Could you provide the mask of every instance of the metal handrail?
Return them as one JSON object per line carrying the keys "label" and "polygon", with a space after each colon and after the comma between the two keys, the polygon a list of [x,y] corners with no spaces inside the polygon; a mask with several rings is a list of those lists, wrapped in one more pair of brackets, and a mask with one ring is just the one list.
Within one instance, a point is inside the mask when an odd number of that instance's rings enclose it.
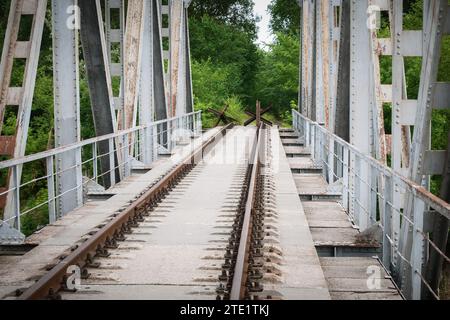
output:
{"label": "metal handrail", "polygon": [[427,204],[435,209],[435,210],[448,219],[450,219],[450,204],[433,194],[422,186],[416,183],[383,164],[383,163],[369,155],[363,153],[357,148],[341,138],[327,130],[325,127],[314,121],[309,119],[295,110],[292,112],[304,120],[317,128],[329,138],[331,138],[349,150],[357,154],[360,159],[364,160],[377,169],[385,175],[402,181],[413,195],[419,198]]}
{"label": "metal handrail", "polygon": [[79,142],[56,148],[31,155],[26,156],[7,160],[0,162],[0,169],[8,168],[14,166],[23,164],[53,156],[92,144],[105,141],[116,138],[124,136],[128,134],[133,133],[156,126],[164,124],[178,120],[186,117],[193,116],[197,115],[202,113],[202,111],[198,111],[176,117],[158,121],[154,122],[150,124],[119,131],[118,132],[84,140]]}
{"label": "metal handrail", "polygon": [[[425,218],[432,214],[439,214],[446,219],[450,219],[450,204],[433,194],[427,189],[388,167],[388,166],[367,154],[362,153],[359,149],[335,135],[322,125],[309,119],[293,109],[293,119],[294,129],[300,133],[305,139],[305,146],[310,147],[313,160],[321,162],[324,176],[330,184],[335,183],[342,185],[343,190],[341,203],[352,221],[362,232],[376,223],[382,230],[382,260],[385,268],[392,271],[392,276],[398,283],[401,291],[407,298],[418,299],[422,298],[422,290],[426,288],[437,300],[440,296],[433,289],[422,274],[424,265],[427,259],[426,246],[437,253],[448,263],[450,259],[443,250],[438,247],[429,236]],[[401,194],[408,196],[402,201]]]}
{"label": "metal handrail", "polygon": [[[110,179],[110,184],[104,186],[108,188],[112,187],[120,180],[131,175],[133,159],[140,160],[149,165],[157,159],[159,145],[172,149],[172,139],[177,130],[183,130],[180,137],[189,133],[194,134],[201,134],[201,110],[187,114],[120,131],[115,133],[88,139],[75,143],[35,154],[0,162],[0,170],[10,170],[14,178],[8,188],[0,190],[0,197],[8,197],[9,204],[0,220],[0,228],[5,222],[18,232],[22,232],[21,217],[31,212],[48,205],[49,223],[55,222],[62,213],[57,211],[57,202],[70,195],[77,198],[77,202],[69,207],[69,210],[73,210],[82,205],[85,188],[90,181],[97,183],[100,178],[106,177]],[[47,198],[29,207],[24,207],[21,198],[21,189],[36,183],[47,184]],[[17,172],[24,166],[37,161],[46,161],[46,173],[23,182],[20,176],[16,177]],[[86,177],[88,181],[81,179],[65,190],[57,190],[55,178],[64,174],[71,174],[77,172]],[[76,163],[67,167],[59,168],[55,164],[55,159],[68,152],[75,153]],[[105,158],[109,160],[109,167],[100,173],[98,169],[98,162]],[[9,235],[0,229],[0,243],[9,243]],[[89,159],[83,159],[83,154],[87,151],[86,147],[92,149],[92,156],[88,155]],[[108,144],[108,152],[102,151],[98,148],[101,143]],[[128,142],[133,135],[137,136],[134,141]],[[17,234],[17,239],[22,239],[23,235]],[[124,159],[116,159],[116,155],[120,157]],[[147,153],[145,159],[143,153]],[[41,189],[45,188],[42,184]]]}

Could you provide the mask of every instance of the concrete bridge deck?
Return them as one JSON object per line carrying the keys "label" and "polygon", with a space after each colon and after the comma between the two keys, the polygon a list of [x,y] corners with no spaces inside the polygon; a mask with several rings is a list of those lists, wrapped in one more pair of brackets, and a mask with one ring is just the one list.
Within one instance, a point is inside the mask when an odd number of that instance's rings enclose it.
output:
{"label": "concrete bridge deck", "polygon": [[[329,186],[322,173],[322,166],[314,163],[303,146],[303,142],[294,131],[288,130],[282,131],[281,136],[289,139],[282,139],[286,153],[292,156],[289,163],[299,196],[306,216],[313,241],[320,258],[321,265],[328,284],[328,290],[333,300],[396,300],[402,298],[391,277],[387,274],[378,257],[380,250],[380,243],[375,239],[363,238],[340,203],[342,194],[336,186]],[[313,169],[321,172],[311,173]]]}

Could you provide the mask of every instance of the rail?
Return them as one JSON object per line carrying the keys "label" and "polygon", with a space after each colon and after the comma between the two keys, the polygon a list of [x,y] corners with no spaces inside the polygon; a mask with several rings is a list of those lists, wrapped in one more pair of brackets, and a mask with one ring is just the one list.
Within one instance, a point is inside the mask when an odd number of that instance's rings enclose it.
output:
{"label": "rail", "polygon": [[230,296],[230,300],[241,300],[245,298],[246,292],[245,292],[247,281],[249,258],[249,253],[251,244],[252,232],[252,223],[255,207],[255,201],[257,189],[258,178],[261,168],[261,163],[260,158],[261,152],[260,150],[263,145],[262,138],[264,130],[262,126],[258,128],[257,137],[252,151],[252,155],[250,159],[251,172],[244,214],[243,221],[235,267],[233,274],[233,278]]}
{"label": "rail", "polygon": [[[322,165],[324,178],[333,186],[342,190],[342,198],[341,203],[356,227],[363,231],[378,225],[381,229],[382,261],[386,269],[390,271],[405,297],[412,299],[421,299],[424,290],[428,290],[434,298],[439,299],[439,293],[432,289],[424,274],[424,269],[431,251],[434,250],[442,259],[444,263],[449,263],[450,259],[432,240],[430,233],[430,226],[424,224],[424,217],[431,215],[440,215],[446,219],[450,219],[450,204],[435,196],[422,186],[417,184],[391,169],[379,161],[368,155],[362,153],[356,148],[339,137],[333,134],[320,124],[307,118],[293,109],[293,127],[304,141],[305,147],[310,148],[314,164]],[[396,193],[401,195],[400,199],[396,198]]]}
{"label": "rail", "polygon": [[[19,244],[24,241],[22,220],[25,216],[36,213],[47,214],[48,218],[48,223],[52,223],[67,213],[83,205],[87,198],[89,188],[105,192],[121,180],[131,175],[134,166],[138,167],[147,168],[158,159],[160,152],[170,152],[177,140],[200,134],[202,130],[201,111],[199,111],[137,127],[111,134],[85,140],[69,145],[23,157],[0,162],[0,177],[7,177],[9,170],[12,174],[10,178],[14,182],[9,189],[0,189],[0,198],[7,204],[0,221],[0,244]],[[28,167],[33,174],[21,177],[20,171]],[[77,200],[70,206],[63,206],[68,198]],[[60,187],[61,180],[69,181],[70,186]],[[30,203],[29,196],[30,192],[37,195]],[[65,164],[64,157],[71,160],[72,164]],[[11,233],[11,230],[19,231]]]}
{"label": "rail", "polygon": [[114,213],[114,218],[84,243],[78,247],[74,248],[73,252],[69,255],[35,283],[35,284],[20,295],[20,300],[48,299],[60,299],[58,292],[62,290],[67,290],[65,281],[70,267],[77,266],[82,272],[87,272],[86,268],[92,265],[93,261],[96,256],[108,256],[108,248],[117,248],[117,242],[125,240],[126,234],[130,233],[132,228],[136,228],[151,212],[163,199],[178,182],[202,159],[204,154],[225,135],[228,129],[232,127],[231,124],[221,129],[217,134],[210,138],[173,168],[168,174],[163,177],[152,186],[141,196],[123,211],[120,210]]}

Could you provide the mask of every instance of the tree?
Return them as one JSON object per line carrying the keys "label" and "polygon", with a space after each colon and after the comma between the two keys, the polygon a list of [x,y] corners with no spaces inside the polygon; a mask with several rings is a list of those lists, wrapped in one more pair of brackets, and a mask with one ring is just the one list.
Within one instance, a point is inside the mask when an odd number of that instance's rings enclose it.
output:
{"label": "tree", "polygon": [[299,34],[300,26],[300,7],[297,0],[273,0],[269,6],[269,10],[271,15],[271,29],[275,32],[279,32],[293,34]]}
{"label": "tree", "polygon": [[255,83],[255,76],[259,62],[259,57],[256,45],[253,40],[252,35],[242,31],[238,28],[232,25],[222,23],[211,17],[207,16],[197,19],[193,19],[190,24],[191,50],[192,60],[199,62],[212,61],[218,68],[227,65],[238,71],[233,74],[239,79],[236,79],[240,84],[233,93],[240,96],[248,101],[253,96]]}
{"label": "tree", "polygon": [[270,45],[269,51],[262,53],[264,57],[259,71],[257,77],[258,81],[257,86],[257,96],[261,101],[263,105],[267,105],[272,104],[273,108],[273,114],[280,118],[285,117],[287,113],[290,113],[291,106],[291,102],[298,100],[299,70],[298,72],[299,62],[299,42],[297,37],[293,35],[278,33],[274,44]]}
{"label": "tree", "polygon": [[254,40],[256,37],[256,18],[253,12],[254,3],[253,0],[223,0],[219,1],[215,0],[193,0],[189,8],[190,17],[194,19],[200,19],[206,16],[213,18],[223,23],[234,26],[252,36]]}

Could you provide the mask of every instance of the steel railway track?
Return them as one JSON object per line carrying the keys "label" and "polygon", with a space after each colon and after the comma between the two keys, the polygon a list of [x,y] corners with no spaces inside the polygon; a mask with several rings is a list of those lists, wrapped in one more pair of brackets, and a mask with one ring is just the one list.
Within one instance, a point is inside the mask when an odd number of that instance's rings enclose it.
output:
{"label": "steel railway track", "polygon": [[[268,136],[260,127],[257,131],[251,147],[251,152],[244,171],[238,170],[237,175],[245,175],[244,179],[235,179],[238,202],[237,209],[229,216],[229,223],[222,226],[224,234],[229,234],[221,240],[216,241],[227,243],[226,247],[216,248],[217,253],[211,258],[216,261],[224,261],[222,265],[212,264],[211,270],[217,273],[213,280],[207,280],[217,284],[215,292],[210,298],[232,300],[270,298],[270,294],[260,297],[263,290],[262,281],[264,272],[263,268],[265,259],[263,250],[264,226],[264,206],[267,196],[268,185],[263,172],[265,170],[263,158],[267,156]],[[88,279],[90,275],[89,270],[96,268],[116,250],[149,218],[161,204],[167,203],[167,198],[177,195],[177,190],[188,184],[204,170],[201,165],[197,167],[199,160],[214,147],[232,126],[229,125],[203,144],[183,161],[178,164],[165,176],[157,182],[126,208],[114,213],[112,220],[100,229],[81,245],[72,247],[72,252],[33,285],[20,295],[18,299],[53,299],[70,298],[71,289],[66,286],[67,278],[70,274],[70,266],[76,266],[80,267],[82,279]],[[201,202],[195,206],[202,207]]]}

